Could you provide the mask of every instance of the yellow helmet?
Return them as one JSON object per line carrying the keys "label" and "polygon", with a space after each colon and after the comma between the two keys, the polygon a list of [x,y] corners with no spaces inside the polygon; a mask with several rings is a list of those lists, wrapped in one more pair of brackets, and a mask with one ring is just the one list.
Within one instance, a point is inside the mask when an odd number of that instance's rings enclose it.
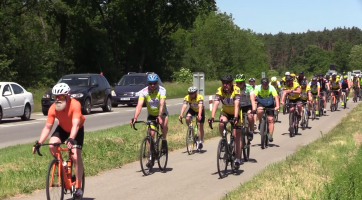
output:
{"label": "yellow helmet", "polygon": [[296,76],[295,73],[291,73],[291,76],[294,77]]}

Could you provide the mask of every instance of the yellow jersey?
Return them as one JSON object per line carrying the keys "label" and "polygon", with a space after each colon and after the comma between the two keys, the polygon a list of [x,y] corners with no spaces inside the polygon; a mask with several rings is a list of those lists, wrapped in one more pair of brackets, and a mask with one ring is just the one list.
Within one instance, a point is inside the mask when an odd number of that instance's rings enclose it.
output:
{"label": "yellow jersey", "polygon": [[239,100],[240,102],[240,88],[237,86],[233,85],[233,86],[231,89],[232,92],[230,93],[225,93],[222,89],[222,87],[219,87],[217,90],[215,97],[215,101],[221,101],[223,105],[222,106],[221,112],[225,112],[225,113],[230,115],[234,115],[234,109],[235,109],[234,105],[234,101]]}
{"label": "yellow jersey", "polygon": [[331,78],[330,80],[330,84],[332,89],[335,90],[339,89],[339,83],[340,83],[339,79],[336,79],[334,82]]}
{"label": "yellow jersey", "polygon": [[[300,88],[300,86],[298,82],[293,82],[293,86],[291,87],[290,87],[286,85],[285,84],[283,89],[286,90],[294,90],[298,88]],[[295,100],[299,98],[300,98],[300,94],[292,93],[292,92],[288,94],[289,99],[291,100]]]}
{"label": "yellow jersey", "polygon": [[183,104],[189,104],[191,109],[195,111],[195,112],[199,112],[199,104],[203,104],[204,100],[202,95],[201,94],[197,94],[196,98],[192,99],[191,99],[189,95],[186,95],[184,99]]}
{"label": "yellow jersey", "polygon": [[311,93],[311,89],[309,85],[306,85],[306,88],[302,89],[304,88],[301,88],[301,94],[300,95],[302,100],[306,101],[307,99],[308,101],[309,96],[310,91]]}

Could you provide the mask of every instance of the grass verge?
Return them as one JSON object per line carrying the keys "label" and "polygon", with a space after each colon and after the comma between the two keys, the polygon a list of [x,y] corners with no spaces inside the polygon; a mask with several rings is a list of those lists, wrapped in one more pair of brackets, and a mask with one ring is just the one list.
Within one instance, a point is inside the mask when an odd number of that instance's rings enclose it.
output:
{"label": "grass verge", "polygon": [[[171,82],[165,82],[164,85],[167,91],[167,98],[179,98],[183,97],[187,95],[187,90],[192,84],[185,83]],[[33,93],[34,107],[34,111],[32,112],[41,112],[41,101],[42,97],[46,91],[50,90],[51,88],[46,87],[42,87],[40,88],[29,88],[26,90],[32,93]],[[205,81],[205,95],[211,95],[216,93],[217,88],[221,86],[220,81]]]}
{"label": "grass verge", "polygon": [[[139,160],[139,154],[140,144],[146,133],[146,129],[141,127],[146,125],[137,124],[138,131],[134,130],[128,125],[119,126],[103,130],[92,132],[87,132],[85,136],[83,152],[82,153],[86,176],[92,176],[109,169],[120,167],[124,164]],[[7,147],[0,150],[0,199],[26,193],[28,194],[36,190],[45,188],[45,180],[48,164],[52,158],[46,145],[40,149],[43,155],[42,157],[31,154],[33,143],[25,144]],[[185,135],[187,128],[186,124],[181,124],[178,120],[178,115],[169,116],[168,146],[170,151],[182,148],[185,148]],[[205,140],[219,135],[216,127],[212,130],[206,127],[205,123]],[[206,110],[206,115],[211,116],[210,111]],[[216,115],[218,117],[219,110]]]}
{"label": "grass verge", "polygon": [[[338,173],[347,169],[348,166],[355,161],[359,145],[362,141],[362,135],[359,122],[362,120],[362,104],[360,104],[338,123],[336,127],[327,134],[323,134],[321,138],[301,148],[293,154],[287,157],[285,161],[278,162],[270,165],[260,173],[250,180],[224,196],[223,199],[320,199],[320,192],[324,190],[324,185],[332,181]],[[336,187],[342,183],[338,182]]]}

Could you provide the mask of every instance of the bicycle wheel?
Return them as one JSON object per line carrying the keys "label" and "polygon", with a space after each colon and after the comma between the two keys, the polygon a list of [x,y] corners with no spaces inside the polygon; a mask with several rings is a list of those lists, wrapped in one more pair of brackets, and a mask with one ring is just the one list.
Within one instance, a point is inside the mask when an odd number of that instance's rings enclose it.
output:
{"label": "bicycle wheel", "polygon": [[[227,153],[228,155],[228,148],[225,139],[221,139],[219,142],[217,150],[217,168],[219,175],[220,178],[223,178],[227,176],[227,172],[228,158]],[[224,151],[221,150],[225,149],[224,150]]]}
{"label": "bicycle wheel", "polygon": [[278,115],[279,113],[276,109],[274,112],[274,123],[278,121]]}
{"label": "bicycle wheel", "polygon": [[154,159],[152,155],[152,151],[150,151],[151,145],[151,138],[147,137],[145,137],[142,142],[141,144],[140,151],[140,161],[141,169],[144,175],[146,176],[150,174],[151,174],[154,162]]}
{"label": "bicycle wheel", "polygon": [[343,96],[344,106],[343,106],[345,110],[347,102],[346,99],[346,94],[343,94]]}
{"label": "bicycle wheel", "polygon": [[[75,185],[76,177],[74,173],[75,173],[74,168],[73,166],[72,175],[73,173],[72,177],[71,181],[72,179],[72,185],[73,183],[72,188],[72,193],[71,193],[73,197],[73,193],[75,192]],[[84,195],[85,182],[85,178],[84,167],[83,169],[83,173],[81,185],[82,185],[81,188]]]}
{"label": "bicycle wheel", "polygon": [[[166,151],[164,152],[160,151],[162,150],[162,136],[161,134],[158,138],[158,159],[157,157],[159,169],[162,171],[165,171],[167,165],[168,159],[168,150]],[[168,149],[168,146],[167,148]]]}
{"label": "bicycle wheel", "polygon": [[260,126],[261,143],[261,148],[264,149],[268,146],[264,145],[266,144],[266,140],[265,142],[267,136],[266,121],[263,116],[263,120],[262,118]]}
{"label": "bicycle wheel", "polygon": [[241,138],[242,142],[242,146],[243,146],[242,150],[243,156],[245,162],[249,161],[250,151],[250,142],[251,141],[247,140],[247,129],[245,128],[244,127],[243,132]]}
{"label": "bicycle wheel", "polygon": [[313,121],[316,117],[316,111],[315,106],[316,108],[315,103],[316,102],[313,102],[312,109],[312,119]]}
{"label": "bicycle wheel", "polygon": [[191,155],[193,152],[195,144],[194,141],[193,132],[194,132],[192,127],[189,126],[187,130],[186,139],[186,146],[188,154]]}
{"label": "bicycle wheel", "polygon": [[47,200],[63,200],[64,198],[64,182],[62,172],[60,168],[59,170],[59,163],[58,159],[54,159],[49,163],[46,179],[46,192]]}
{"label": "bicycle wheel", "polygon": [[290,113],[289,116],[289,131],[290,137],[294,137],[294,111]]}
{"label": "bicycle wheel", "polygon": [[294,132],[293,137],[297,134],[298,134],[299,125],[298,122],[298,117],[295,113],[294,120]]}

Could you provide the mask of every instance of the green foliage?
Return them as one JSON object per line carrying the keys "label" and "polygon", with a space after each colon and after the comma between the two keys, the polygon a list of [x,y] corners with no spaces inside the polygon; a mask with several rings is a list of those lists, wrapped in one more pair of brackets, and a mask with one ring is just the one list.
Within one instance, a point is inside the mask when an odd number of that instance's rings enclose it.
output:
{"label": "green foliage", "polygon": [[279,72],[275,70],[268,70],[266,74],[267,77],[279,76]]}
{"label": "green foliage", "polygon": [[352,70],[359,69],[361,69],[362,67],[362,45],[356,45],[352,47],[349,57],[349,65]]}
{"label": "green foliage", "polygon": [[183,67],[178,71],[174,71],[174,72],[171,77],[172,77],[174,81],[178,82],[187,83],[191,83],[193,80],[193,74],[190,69],[184,68]]}

